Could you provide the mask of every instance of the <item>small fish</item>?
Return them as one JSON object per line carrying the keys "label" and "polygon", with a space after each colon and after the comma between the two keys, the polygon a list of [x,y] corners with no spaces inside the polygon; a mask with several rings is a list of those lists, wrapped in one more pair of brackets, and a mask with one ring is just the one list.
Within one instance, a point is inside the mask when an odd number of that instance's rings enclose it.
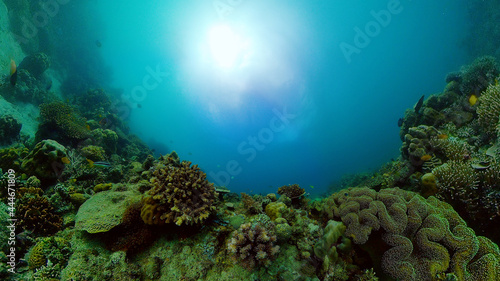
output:
{"label": "small fish", "polygon": [[314,186],[312,185],[310,185],[310,188],[314,189]]}
{"label": "small fish", "polygon": [[421,97],[415,105],[414,108],[415,113],[417,113],[418,114],[423,104],[424,98],[425,95],[422,95]]}
{"label": "small fish", "polygon": [[89,159],[86,159],[90,167],[107,168],[111,167],[111,164],[108,162],[101,161],[95,162]]}
{"label": "small fish", "polygon": [[66,164],[70,164],[71,161],[70,161],[68,157],[62,157],[61,160],[62,163]]}
{"label": "small fish", "polygon": [[12,86],[15,86],[17,81],[17,68],[14,60],[12,59],[11,58],[10,67],[10,82]]}
{"label": "small fish", "polygon": [[474,106],[476,104],[478,99],[476,95],[472,94],[469,98],[468,101],[471,106]]}
{"label": "small fish", "polygon": [[75,178],[73,178],[69,180],[69,183],[74,183],[78,180]]}
{"label": "small fish", "polygon": [[499,80],[497,79],[495,79],[495,86],[498,86],[499,84]]}
{"label": "small fish", "polygon": [[424,154],[421,158],[422,161],[427,161],[431,159],[433,157],[431,155],[427,154],[425,156]]}
{"label": "small fish", "polygon": [[98,48],[102,47],[102,42],[101,44],[100,40],[96,40],[95,43]]}
{"label": "small fish", "polygon": [[90,130],[90,127],[87,123],[86,128],[88,130]]}
{"label": "small fish", "polygon": [[439,139],[447,139],[448,137],[448,135],[446,134],[440,134],[436,137]]}
{"label": "small fish", "polygon": [[398,123],[398,127],[401,127],[403,125],[404,121],[404,119],[403,118],[399,118]]}
{"label": "small fish", "polygon": [[137,104],[137,108],[142,108],[142,105],[141,104]]}

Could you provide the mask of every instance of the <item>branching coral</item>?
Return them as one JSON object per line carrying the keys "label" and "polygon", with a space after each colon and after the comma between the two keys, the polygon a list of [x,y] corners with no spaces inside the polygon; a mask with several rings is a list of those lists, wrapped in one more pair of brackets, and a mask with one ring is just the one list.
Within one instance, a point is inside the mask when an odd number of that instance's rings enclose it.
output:
{"label": "branching coral", "polygon": [[[331,196],[332,214],[346,225],[345,235],[352,238],[354,243],[361,244],[370,252],[375,262],[381,254],[381,265],[385,273],[399,280],[432,280],[440,274],[452,273],[460,280],[498,280],[500,276],[500,252],[497,246],[488,239],[483,237],[476,237],[473,230],[469,228],[451,206],[431,196],[427,199],[408,191],[397,189],[385,189],[378,192],[365,188],[351,188],[339,192]],[[375,246],[381,242],[385,243],[386,247]],[[489,275],[492,279],[480,279]],[[379,235],[370,235],[375,231]]]}
{"label": "branching coral", "polygon": [[229,250],[247,267],[250,269],[260,265],[267,266],[271,263],[271,261],[278,252],[280,247],[274,245],[277,237],[259,223],[252,224],[250,223],[245,223],[240,226],[239,229],[234,231],[231,239],[227,245]]}
{"label": "branching coral", "polygon": [[31,231],[38,235],[44,236],[56,233],[62,227],[62,219],[55,211],[52,205],[46,197],[42,196],[43,191],[39,188],[19,188],[19,200],[17,204],[18,223],[24,230]]}
{"label": "branching coral", "polygon": [[492,134],[496,132],[497,125],[499,120],[500,112],[500,85],[490,85],[482,94],[479,98],[479,104],[477,110],[479,124],[484,128],[486,132]]}
{"label": "branching coral", "polygon": [[191,162],[183,161],[179,166],[167,165],[163,163],[158,164],[151,180],[153,187],[144,200],[144,205],[142,209],[141,216],[146,224],[161,224],[174,222],[178,225],[187,225],[200,224],[207,219],[215,208],[214,203],[218,195],[215,191],[214,185],[206,180],[206,174],[196,165],[191,166]]}

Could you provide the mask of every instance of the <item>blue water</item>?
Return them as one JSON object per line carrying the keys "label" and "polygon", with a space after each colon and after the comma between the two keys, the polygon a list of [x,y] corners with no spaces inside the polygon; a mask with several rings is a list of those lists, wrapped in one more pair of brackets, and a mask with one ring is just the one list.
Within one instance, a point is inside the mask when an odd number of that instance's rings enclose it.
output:
{"label": "blue water", "polygon": [[[237,192],[274,193],[280,185],[298,183],[313,195],[321,194],[344,174],[375,170],[383,163],[399,156],[400,139],[397,121],[421,96],[443,91],[446,74],[469,62],[462,45],[468,27],[465,1],[450,0],[440,1],[309,1],[287,0],[179,1],[145,1],[131,0],[125,5],[117,5],[115,1],[98,1],[95,12],[102,22],[95,36],[102,44],[100,52],[113,73],[112,87],[125,89],[122,97],[132,110],[126,117],[133,131],[161,154],[174,150],[183,158],[197,164],[209,175],[209,180]],[[230,31],[221,37],[212,37],[216,25]],[[342,52],[347,43],[355,53]],[[362,41],[357,28],[367,34]],[[227,37],[236,39],[225,45]]]}

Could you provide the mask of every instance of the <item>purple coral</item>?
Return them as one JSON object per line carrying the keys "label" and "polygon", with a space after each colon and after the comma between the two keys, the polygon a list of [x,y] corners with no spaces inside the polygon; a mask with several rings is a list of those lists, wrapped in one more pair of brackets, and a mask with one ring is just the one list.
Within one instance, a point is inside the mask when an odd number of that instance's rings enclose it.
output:
{"label": "purple coral", "polygon": [[270,233],[259,223],[254,224],[248,223],[240,225],[240,228],[232,233],[232,238],[228,244],[228,248],[246,267],[251,268],[262,265],[268,266],[279,250],[279,246],[275,246],[276,236]]}

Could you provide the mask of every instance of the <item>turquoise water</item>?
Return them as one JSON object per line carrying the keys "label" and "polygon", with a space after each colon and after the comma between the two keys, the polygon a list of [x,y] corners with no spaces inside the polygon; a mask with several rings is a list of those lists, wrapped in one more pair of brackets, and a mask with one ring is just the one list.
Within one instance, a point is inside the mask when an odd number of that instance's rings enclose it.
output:
{"label": "turquoise water", "polygon": [[[375,169],[390,159],[398,157],[400,142],[397,121],[422,95],[441,91],[445,85],[444,76],[469,61],[462,46],[468,28],[465,1],[331,1],[327,3],[313,3],[309,1],[230,1],[233,5],[218,1],[191,1],[159,3],[132,1],[120,6],[111,1],[101,1],[93,7],[100,26],[91,32],[102,44],[98,51],[112,71],[112,86],[121,88],[132,109],[127,119],[133,131],[161,154],[175,149],[182,158],[198,164],[217,185],[226,185],[235,192],[269,192],[284,184],[298,183],[313,194],[320,194],[344,174]],[[220,38],[211,39],[211,30],[220,24],[231,30]],[[278,110],[282,115],[285,109],[290,119],[287,124],[277,120],[275,130],[269,130]],[[145,87],[143,79],[155,71],[158,76]],[[257,145],[248,139],[257,137]],[[360,30],[370,35],[358,35]]]}

